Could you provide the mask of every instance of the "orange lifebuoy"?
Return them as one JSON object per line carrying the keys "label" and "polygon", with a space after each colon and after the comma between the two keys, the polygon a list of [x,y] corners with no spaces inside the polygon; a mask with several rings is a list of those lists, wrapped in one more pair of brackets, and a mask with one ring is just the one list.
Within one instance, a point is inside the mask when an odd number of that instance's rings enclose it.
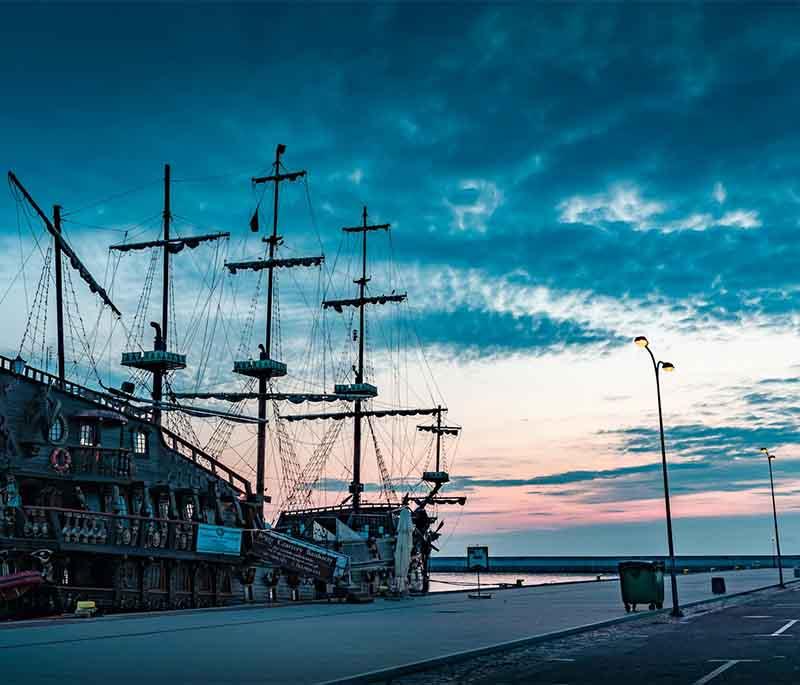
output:
{"label": "orange lifebuoy", "polygon": [[64,448],[57,447],[52,453],[50,459],[51,466],[59,473],[64,473],[70,469],[72,461],[70,453]]}

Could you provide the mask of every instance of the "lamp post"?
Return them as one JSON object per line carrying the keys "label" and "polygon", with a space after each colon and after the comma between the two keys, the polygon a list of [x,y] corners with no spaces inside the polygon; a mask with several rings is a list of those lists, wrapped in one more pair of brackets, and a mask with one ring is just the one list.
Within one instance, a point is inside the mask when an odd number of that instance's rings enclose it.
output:
{"label": "lamp post", "polygon": [[648,339],[643,336],[637,336],[633,341],[638,345],[646,349],[651,358],[655,375],[659,417],[660,438],[662,458],[662,466],[667,526],[668,545],[670,560],[670,570],[672,597],[673,606],[671,616],[678,617],[683,616],[679,605],[675,567],[675,559],[670,502],[667,465],[666,459],[663,420],[660,391],[660,370],[670,372],[676,370],[671,362],[657,361],[650,348]]}
{"label": "lamp post", "polygon": [[767,448],[761,447],[760,451],[767,457],[769,468],[772,502],[775,536],[775,547],[777,555],[777,564],[779,572],[779,582],[781,588],[785,587],[783,576],[781,555],[780,548],[776,507],[774,489],[774,485],[771,461],[775,459],[775,455],[769,453]]}

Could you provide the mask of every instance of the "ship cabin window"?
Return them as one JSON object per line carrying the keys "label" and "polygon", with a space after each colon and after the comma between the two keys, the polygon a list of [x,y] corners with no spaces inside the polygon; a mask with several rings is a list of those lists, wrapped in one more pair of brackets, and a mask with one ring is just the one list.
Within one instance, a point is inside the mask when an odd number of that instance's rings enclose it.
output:
{"label": "ship cabin window", "polygon": [[83,423],[80,425],[79,444],[82,446],[93,446],[95,443],[95,427],[89,423]]}
{"label": "ship cabin window", "polygon": [[136,455],[146,455],[148,452],[147,445],[148,447],[147,433],[140,430],[135,430],[132,434],[133,450]]}
{"label": "ship cabin window", "polygon": [[194,519],[195,509],[193,501],[188,501],[184,506],[184,519],[188,521],[192,521]]}
{"label": "ship cabin window", "polygon": [[64,420],[60,416],[55,418],[49,429],[49,440],[53,443],[58,443],[63,440],[65,433],[65,427]]}

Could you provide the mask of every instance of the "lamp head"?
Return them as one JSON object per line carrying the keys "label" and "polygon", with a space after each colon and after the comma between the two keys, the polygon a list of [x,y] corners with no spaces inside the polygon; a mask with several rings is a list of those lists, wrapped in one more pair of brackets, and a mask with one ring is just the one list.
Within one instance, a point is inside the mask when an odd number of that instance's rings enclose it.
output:
{"label": "lamp head", "polygon": [[766,454],[768,453],[768,449],[766,447],[763,447],[759,448],[759,450],[760,452]]}
{"label": "lamp head", "polygon": [[634,338],[634,343],[641,347],[645,348],[649,346],[649,342],[645,336],[638,336]]}
{"label": "lamp head", "polygon": [[671,372],[675,371],[675,366],[670,362],[661,362],[661,367],[663,371]]}

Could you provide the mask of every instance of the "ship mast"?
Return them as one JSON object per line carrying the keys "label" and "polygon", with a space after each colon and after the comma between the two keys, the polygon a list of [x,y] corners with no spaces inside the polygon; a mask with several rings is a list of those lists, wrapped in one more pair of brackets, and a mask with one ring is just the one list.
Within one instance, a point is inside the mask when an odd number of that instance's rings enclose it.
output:
{"label": "ship mast", "polygon": [[170,255],[179,253],[186,247],[193,249],[201,243],[229,237],[229,233],[225,232],[180,238],[172,238],[170,233],[171,223],[171,168],[169,164],[164,164],[163,238],[159,240],[111,245],[109,249],[124,252],[162,247],[162,300],[161,323],[150,322],[155,331],[155,339],[152,351],[136,352],[123,352],[121,365],[149,371],[153,376],[152,396],[153,402],[153,422],[160,425],[162,420],[163,394],[164,379],[168,371],[186,368],[186,356],[175,352],[169,352],[167,348],[169,319],[170,263]]}
{"label": "ship mast", "polygon": [[[287,375],[287,364],[272,358],[274,281],[274,269],[301,266],[319,266],[324,260],[324,256],[292,258],[281,259],[276,257],[276,250],[283,242],[283,237],[278,234],[279,200],[280,183],[286,181],[294,181],[307,175],[305,170],[290,172],[281,170],[281,158],[286,149],[286,145],[278,144],[276,148],[275,160],[271,175],[251,178],[253,184],[273,183],[273,224],[271,236],[261,239],[269,245],[267,259],[225,263],[226,268],[234,275],[239,270],[268,270],[265,339],[264,345],[259,345],[260,353],[258,360],[234,361],[234,372],[258,379],[258,411],[256,497],[259,504],[270,501],[270,497],[265,497],[267,400],[277,397],[277,393],[268,393],[268,380]],[[251,230],[258,232],[258,208],[251,221]]]}
{"label": "ship mast", "polygon": [[[170,186],[171,168],[169,164],[164,164],[164,171],[163,245],[163,253],[162,262],[163,266],[162,281],[162,299],[161,330],[156,329],[155,349],[166,351],[167,345],[167,340],[169,305],[169,246],[171,217],[170,204]],[[153,371],[153,390],[152,395],[154,402],[154,419],[157,424],[161,422],[161,405],[163,394],[163,384],[165,369],[162,367]]]}
{"label": "ship mast", "polygon": [[[357,399],[354,404],[355,415],[354,420],[353,477],[349,490],[353,498],[353,508],[358,510],[360,503],[360,495],[364,487],[361,481],[361,475],[362,399]],[[366,273],[367,249],[367,236],[368,230],[388,230],[388,224],[369,227],[367,221],[368,213],[365,205],[362,215],[362,273],[361,278],[355,281],[359,287],[359,299],[363,300],[368,279]],[[358,366],[356,374],[356,384],[364,384],[364,350],[365,328],[365,308],[362,302],[359,306],[359,333]]]}
{"label": "ship mast", "polygon": [[42,210],[14,173],[9,170],[8,175],[9,182],[21,192],[23,197],[43,221],[54,242],[56,293],[57,337],[58,373],[59,382],[63,388],[66,378],[63,309],[63,292],[62,253],[68,257],[71,265],[88,285],[92,293],[96,293],[105,304],[119,317],[121,313],[110,299],[105,290],[97,282],[63,238],[61,228],[61,205],[54,205],[52,222]]}
{"label": "ship mast", "polygon": [[362,225],[342,228],[345,233],[362,233],[362,273],[360,278],[353,281],[359,286],[357,300],[332,300],[323,302],[323,308],[333,307],[340,312],[343,306],[354,306],[359,308],[358,355],[357,365],[354,369],[356,376],[354,386],[336,387],[336,394],[348,394],[355,398],[354,407],[354,430],[352,479],[349,489],[352,499],[353,510],[359,509],[364,486],[361,479],[362,431],[362,402],[377,395],[377,388],[364,382],[365,307],[368,304],[383,304],[387,302],[400,302],[406,299],[406,295],[383,295],[376,297],[366,297],[366,285],[371,279],[367,277],[367,233],[374,231],[388,231],[391,224],[368,224],[368,213],[365,205],[362,214]]}
{"label": "ship mast", "polygon": [[[58,378],[63,387],[65,380],[65,357],[63,307],[63,286],[62,263],[62,252],[59,240],[54,240],[55,246],[55,269],[56,291],[57,336]],[[53,210],[53,222],[55,231],[61,236],[61,205],[54,205]]]}
{"label": "ship mast", "polygon": [[422,479],[434,486],[426,496],[419,498],[406,495],[404,502],[412,500],[423,507],[430,503],[441,504],[464,504],[465,497],[439,497],[438,493],[444,484],[449,481],[449,475],[441,470],[442,446],[441,441],[443,435],[458,435],[461,427],[444,425],[441,416],[448,410],[440,405],[432,408],[365,409],[363,403],[378,396],[377,386],[365,381],[364,373],[365,351],[365,306],[370,305],[381,305],[393,302],[399,303],[407,298],[407,293],[395,294],[367,295],[366,286],[370,279],[367,274],[367,234],[378,230],[389,231],[390,224],[369,224],[367,208],[363,207],[361,225],[341,229],[347,233],[361,233],[361,254],[362,270],[360,278],[353,281],[358,287],[358,297],[350,299],[325,300],[322,304],[325,309],[332,308],[340,314],[347,307],[359,307],[359,330],[355,332],[358,336],[358,359],[352,368],[355,374],[355,383],[335,384],[334,394],[344,400],[354,402],[353,411],[284,415],[283,419],[290,422],[316,420],[334,420],[338,421],[353,418],[354,427],[352,479],[349,488],[352,510],[357,511],[361,506],[361,494],[364,489],[361,474],[362,448],[362,419],[391,417],[436,416],[435,425],[418,426],[418,430],[436,433],[436,471],[425,472]]}
{"label": "ship mast", "polygon": [[[257,465],[256,492],[258,496],[263,498],[265,490],[266,448],[267,382],[268,376],[262,373],[259,378],[258,416],[259,420],[257,436]],[[278,235],[279,199],[280,182],[287,179],[281,177],[280,171],[281,157],[286,148],[282,143],[276,146],[274,173],[270,176],[252,179],[253,184],[273,182],[273,223],[272,234],[267,238],[262,239],[269,244],[268,259],[271,263],[274,259],[276,248],[281,240]],[[271,360],[272,344],[272,331],[274,276],[274,263],[268,267],[267,301],[266,310],[265,343],[261,356]],[[304,176],[306,172],[303,170],[291,180]]]}

